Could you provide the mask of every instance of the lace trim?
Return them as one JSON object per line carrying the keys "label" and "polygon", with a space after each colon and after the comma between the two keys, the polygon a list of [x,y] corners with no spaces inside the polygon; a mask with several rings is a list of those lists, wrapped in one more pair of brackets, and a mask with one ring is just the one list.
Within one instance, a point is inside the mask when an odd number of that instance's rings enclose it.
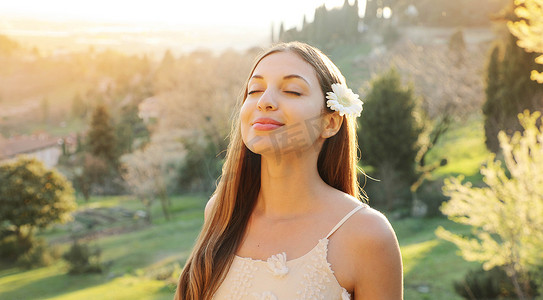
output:
{"label": "lace trim", "polygon": [[[252,285],[252,280],[254,272],[256,272],[257,268],[255,265],[247,261],[243,260],[244,261],[240,261],[240,265],[238,265],[230,271],[233,277],[230,293],[227,298],[233,300],[238,300],[245,296],[249,296],[247,291]],[[272,298],[261,298],[264,299],[275,300]]]}
{"label": "lace trim", "polygon": [[278,300],[278,299],[272,292],[266,291],[267,292],[259,293],[254,293],[252,294],[255,299],[260,300]]}
{"label": "lace trim", "polygon": [[[305,265],[304,279],[302,280],[300,289],[297,293],[297,299],[303,300],[308,299],[324,299],[324,290],[326,287],[325,283],[330,283],[330,278],[335,278],[334,272],[331,268],[331,264],[327,260],[327,256],[329,239],[325,238],[319,240],[318,244],[311,250],[303,256],[290,261],[295,261],[310,255],[310,261],[312,262]],[[255,263],[261,263],[265,264],[272,274],[277,277],[283,277],[287,275],[289,271],[287,264],[286,252],[273,255],[266,261],[243,257],[238,257],[243,264],[239,269],[233,270],[233,274],[236,274],[233,283],[237,286],[228,299],[239,299],[248,293],[244,291],[251,286],[249,281],[253,276],[252,274],[257,268]],[[253,293],[252,296],[260,300],[277,300],[276,296],[269,292],[262,293]],[[342,290],[341,297],[342,300],[350,300],[351,296],[346,289],[340,286]],[[244,274],[240,273],[242,269]]]}
{"label": "lace trim", "polygon": [[351,298],[351,296],[346,289],[342,287],[342,291],[341,298],[343,300],[350,300]]}
{"label": "lace trim", "polygon": [[333,272],[331,268],[331,264],[327,262],[327,251],[328,239],[321,239],[317,245],[316,254],[311,257],[312,263],[306,265],[305,267],[306,271],[304,275],[304,279],[301,284],[301,288],[298,293],[299,299],[324,299],[323,290],[324,292],[325,287],[324,283],[330,282],[330,273],[333,277]]}

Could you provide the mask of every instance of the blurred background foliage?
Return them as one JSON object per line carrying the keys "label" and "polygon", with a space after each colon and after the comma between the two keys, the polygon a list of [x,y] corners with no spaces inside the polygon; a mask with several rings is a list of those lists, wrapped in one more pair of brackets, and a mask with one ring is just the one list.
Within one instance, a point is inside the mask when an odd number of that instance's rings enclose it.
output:
{"label": "blurred background foliage", "polygon": [[[220,174],[233,115],[248,73],[260,46],[243,50],[202,48],[180,54],[169,50],[158,55],[130,54],[112,49],[89,49],[53,54],[0,33],[0,292],[3,299],[59,298],[170,299],[181,269],[202,224],[203,208]],[[498,132],[503,141],[526,129],[518,122],[518,114],[526,110],[533,112],[543,109],[543,87],[532,74],[543,70],[538,58],[543,52],[537,35],[521,33],[538,32],[537,9],[542,10],[541,1],[483,0],[475,4],[467,0],[453,2],[442,0],[367,0],[364,18],[359,17],[360,1],[346,1],[341,8],[317,7],[311,22],[301,15],[302,26],[287,29],[282,23],[271,31],[270,42],[302,40],[322,48],[341,69],[350,87],[366,102],[358,126],[360,166],[370,177],[359,174],[372,206],[386,213],[398,234],[404,262],[406,299],[530,299],[539,295],[543,262],[537,259],[541,232],[538,214],[523,221],[534,232],[507,245],[529,249],[529,259],[485,265],[486,257],[464,260],[457,252],[455,241],[464,254],[467,248],[451,236],[484,239],[476,233],[497,234],[484,225],[461,222],[463,215],[492,220],[493,215],[507,216],[523,207],[534,213],[543,206],[539,183],[519,181],[529,161],[541,162],[543,154],[538,150],[528,151],[526,160],[514,159],[519,168],[512,170],[508,148],[500,147]],[[59,157],[53,164],[17,155],[14,144],[30,141],[52,150]],[[497,185],[500,192],[469,200],[463,210],[451,214],[450,207],[460,192],[479,192]],[[499,165],[504,160],[500,183],[488,182],[488,172]],[[434,231],[440,226],[457,235],[442,234]],[[506,201],[512,206],[502,209],[496,204]],[[465,185],[450,178],[462,175]],[[530,133],[542,123],[535,119]],[[479,210],[468,209],[478,201]]]}

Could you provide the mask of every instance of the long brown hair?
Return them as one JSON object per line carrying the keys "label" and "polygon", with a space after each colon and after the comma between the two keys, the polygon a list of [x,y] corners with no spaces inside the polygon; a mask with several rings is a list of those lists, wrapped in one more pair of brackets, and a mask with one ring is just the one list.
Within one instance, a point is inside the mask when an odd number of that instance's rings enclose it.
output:
{"label": "long brown hair", "polygon": [[[252,152],[246,147],[241,137],[239,109],[247,96],[247,83],[245,91],[238,104],[226,156],[219,182],[214,194],[215,201],[209,215],[205,221],[201,232],[182,272],[174,299],[198,300],[203,299],[211,299],[226,275],[244,235],[246,226],[254,207],[260,188],[260,180],[261,160],[260,155]],[[357,178],[357,160],[356,121],[354,117],[344,116],[340,130],[323,143],[317,162],[319,175],[327,184],[360,200],[364,200]],[[297,54],[315,69],[323,94],[333,91],[330,86],[334,83],[345,83],[345,80],[336,66],[319,50],[301,42],[280,43],[259,56],[255,62],[248,78],[250,78],[259,62],[265,57],[276,52],[292,52]],[[325,106],[325,113],[334,113],[334,111]]]}

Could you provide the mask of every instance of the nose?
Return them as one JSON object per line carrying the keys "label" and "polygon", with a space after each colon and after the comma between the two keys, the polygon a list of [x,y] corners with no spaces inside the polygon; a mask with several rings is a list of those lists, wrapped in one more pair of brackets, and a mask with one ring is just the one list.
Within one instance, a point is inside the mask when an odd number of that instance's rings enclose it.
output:
{"label": "nose", "polygon": [[275,100],[274,99],[273,92],[269,89],[267,89],[262,95],[258,101],[257,106],[259,110],[276,110],[277,108],[277,104]]}

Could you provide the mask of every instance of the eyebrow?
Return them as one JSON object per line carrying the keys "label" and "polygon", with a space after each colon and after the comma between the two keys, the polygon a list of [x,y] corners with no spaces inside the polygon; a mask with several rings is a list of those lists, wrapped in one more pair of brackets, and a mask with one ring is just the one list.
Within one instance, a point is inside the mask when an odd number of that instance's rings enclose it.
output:
{"label": "eyebrow", "polygon": [[[293,79],[295,78],[303,80],[307,85],[310,85],[308,81],[303,77],[299,75],[294,74],[290,74],[283,77],[284,80],[289,79]],[[250,78],[253,79],[264,79],[264,77],[260,75],[254,75]]]}
{"label": "eyebrow", "polygon": [[303,80],[303,81],[307,83],[306,84],[310,86],[309,82],[303,77],[299,75],[293,74],[285,76],[284,75],[283,79],[291,79],[295,78]]}

